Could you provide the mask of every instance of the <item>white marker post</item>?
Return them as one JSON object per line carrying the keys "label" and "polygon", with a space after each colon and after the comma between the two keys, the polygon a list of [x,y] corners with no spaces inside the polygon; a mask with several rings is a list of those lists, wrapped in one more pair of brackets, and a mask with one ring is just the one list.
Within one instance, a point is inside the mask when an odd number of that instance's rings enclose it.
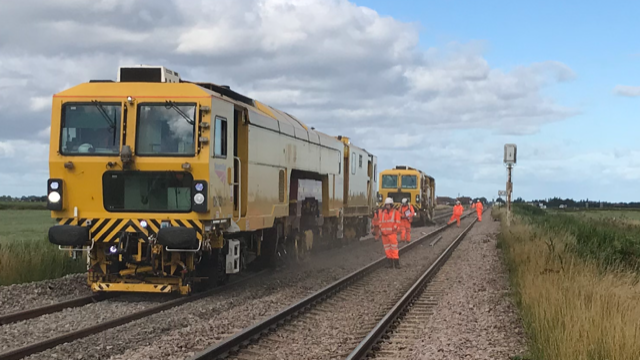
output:
{"label": "white marker post", "polygon": [[517,146],[514,144],[504,144],[504,163],[507,167],[508,171],[508,178],[506,186],[507,198],[507,226],[510,226],[511,210],[511,201],[512,189],[511,174],[513,166],[516,164]]}
{"label": "white marker post", "polygon": [[[498,193],[499,198],[502,199],[502,197],[505,197],[505,199],[507,194],[506,190],[499,190]],[[501,207],[500,205],[499,207]]]}

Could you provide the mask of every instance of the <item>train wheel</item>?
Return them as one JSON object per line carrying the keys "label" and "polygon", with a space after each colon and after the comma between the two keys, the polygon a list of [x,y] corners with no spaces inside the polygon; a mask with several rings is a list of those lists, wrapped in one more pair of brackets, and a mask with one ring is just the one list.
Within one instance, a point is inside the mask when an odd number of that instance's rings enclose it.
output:
{"label": "train wheel", "polygon": [[261,254],[258,259],[251,264],[258,268],[275,268],[279,265],[282,265],[286,260],[287,255],[289,251],[286,247],[283,228],[283,223],[276,221],[273,227],[268,229],[263,230],[263,240],[261,246]]}
{"label": "train wheel", "polygon": [[224,252],[222,249],[212,249],[210,253],[205,252],[202,256],[202,258],[197,270],[198,276],[208,278],[199,283],[196,288],[199,290],[204,290],[209,288],[226,284],[229,280],[229,276],[226,272],[226,264]]}

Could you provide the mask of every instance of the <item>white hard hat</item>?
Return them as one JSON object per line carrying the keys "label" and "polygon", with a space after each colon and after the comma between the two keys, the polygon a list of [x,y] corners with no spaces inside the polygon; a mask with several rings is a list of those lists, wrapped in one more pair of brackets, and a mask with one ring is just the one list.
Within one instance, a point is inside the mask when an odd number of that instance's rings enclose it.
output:
{"label": "white hard hat", "polygon": [[460,201],[459,200],[455,203],[460,204]]}
{"label": "white hard hat", "polygon": [[385,205],[388,204],[393,204],[393,199],[389,197],[387,199],[386,197],[385,204]]}
{"label": "white hard hat", "polygon": [[403,198],[402,201],[403,204],[406,204],[408,200],[406,199],[408,198]]}

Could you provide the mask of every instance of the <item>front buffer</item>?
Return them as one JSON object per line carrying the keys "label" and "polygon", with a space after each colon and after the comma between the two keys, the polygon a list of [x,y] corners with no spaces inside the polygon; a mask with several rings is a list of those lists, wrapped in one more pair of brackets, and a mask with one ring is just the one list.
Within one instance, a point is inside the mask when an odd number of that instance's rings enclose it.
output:
{"label": "front buffer", "polygon": [[190,220],[171,220],[97,219],[77,221],[78,225],[64,225],[67,221],[61,219],[62,224],[49,229],[49,241],[63,250],[72,251],[74,255],[78,252],[87,251],[88,282],[93,292],[134,292],[169,293],[178,292],[184,295],[191,293],[195,288],[202,288],[225,283],[228,279],[225,263],[228,247],[224,243],[221,232],[212,231],[204,235],[202,223]]}

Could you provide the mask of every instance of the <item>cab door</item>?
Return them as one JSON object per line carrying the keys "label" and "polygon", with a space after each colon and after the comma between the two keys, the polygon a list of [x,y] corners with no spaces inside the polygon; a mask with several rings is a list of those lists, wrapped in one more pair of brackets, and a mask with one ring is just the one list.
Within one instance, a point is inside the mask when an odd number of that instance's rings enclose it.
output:
{"label": "cab door", "polygon": [[212,98],[211,130],[212,144],[210,154],[211,159],[210,172],[210,183],[212,203],[211,210],[211,214],[214,219],[230,219],[238,220],[234,215],[234,204],[236,196],[234,192],[234,173],[235,169],[234,150],[235,143],[234,126],[234,105],[218,99]]}
{"label": "cab door", "polygon": [[234,199],[233,204],[234,218],[239,219],[246,217],[248,200],[247,196],[248,184],[248,130],[247,113],[246,109],[239,106],[234,106],[233,127],[233,197]]}

